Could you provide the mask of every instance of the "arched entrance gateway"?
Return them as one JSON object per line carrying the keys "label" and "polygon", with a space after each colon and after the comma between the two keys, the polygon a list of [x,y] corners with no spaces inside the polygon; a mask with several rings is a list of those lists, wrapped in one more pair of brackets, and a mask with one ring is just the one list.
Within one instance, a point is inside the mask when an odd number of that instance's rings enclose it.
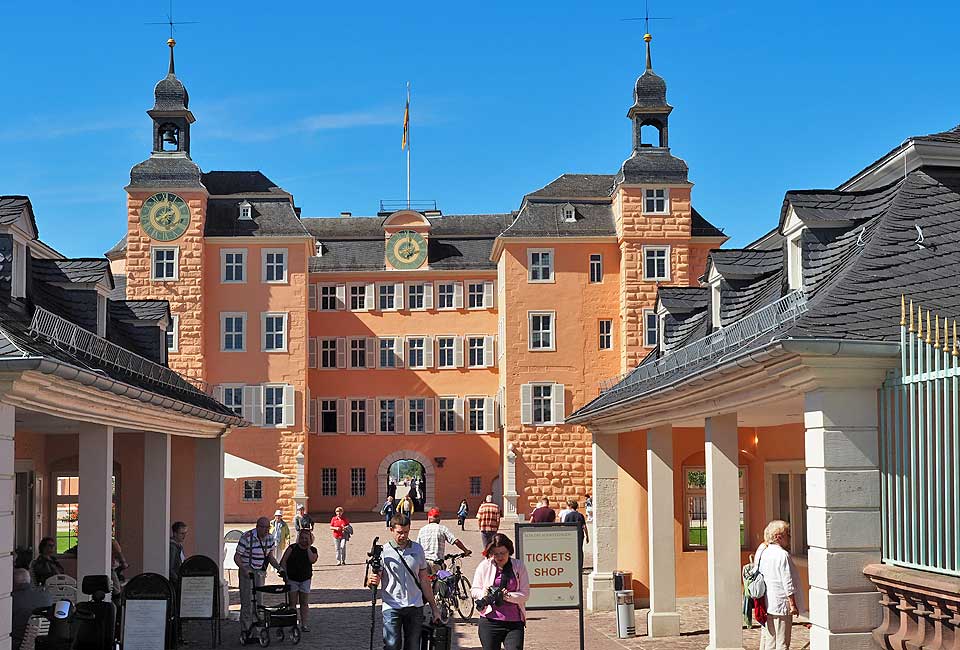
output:
{"label": "arched entrance gateway", "polygon": [[380,501],[373,509],[378,512],[387,495],[392,494],[398,498],[409,491],[418,512],[424,511],[436,505],[435,490],[435,468],[428,458],[417,452],[406,450],[400,450],[385,457],[380,464],[377,476],[377,484],[380,491]]}

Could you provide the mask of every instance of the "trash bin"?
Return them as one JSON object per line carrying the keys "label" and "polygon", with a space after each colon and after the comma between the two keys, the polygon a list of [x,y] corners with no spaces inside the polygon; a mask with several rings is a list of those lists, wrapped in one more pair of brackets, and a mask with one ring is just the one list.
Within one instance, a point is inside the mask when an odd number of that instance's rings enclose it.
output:
{"label": "trash bin", "polygon": [[628,571],[613,571],[614,583],[614,587],[615,591],[632,590],[632,572]]}
{"label": "trash bin", "polygon": [[636,636],[636,629],[634,603],[634,595],[632,590],[616,590],[616,614],[618,639],[629,638]]}

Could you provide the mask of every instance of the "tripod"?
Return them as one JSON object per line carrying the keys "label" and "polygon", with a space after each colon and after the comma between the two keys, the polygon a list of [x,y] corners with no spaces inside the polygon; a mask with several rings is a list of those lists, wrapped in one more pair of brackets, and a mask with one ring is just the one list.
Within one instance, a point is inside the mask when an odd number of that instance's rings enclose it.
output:
{"label": "tripod", "polygon": [[[381,559],[383,547],[378,544],[379,537],[375,537],[370,550],[367,555],[365,574],[364,581],[364,585],[368,587],[369,576],[372,570],[374,575],[379,576],[382,570],[382,563]],[[371,615],[370,638],[370,650],[374,649],[374,642],[376,622],[376,606],[378,587],[377,585],[369,585],[371,592]]]}

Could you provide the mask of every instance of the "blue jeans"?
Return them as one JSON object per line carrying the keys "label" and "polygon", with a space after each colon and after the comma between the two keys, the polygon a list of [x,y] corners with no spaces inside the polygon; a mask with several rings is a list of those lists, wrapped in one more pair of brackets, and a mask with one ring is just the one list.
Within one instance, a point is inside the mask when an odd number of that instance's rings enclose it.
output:
{"label": "blue jeans", "polygon": [[400,609],[382,609],[384,650],[419,650],[422,624],[423,620],[423,607],[408,607]]}

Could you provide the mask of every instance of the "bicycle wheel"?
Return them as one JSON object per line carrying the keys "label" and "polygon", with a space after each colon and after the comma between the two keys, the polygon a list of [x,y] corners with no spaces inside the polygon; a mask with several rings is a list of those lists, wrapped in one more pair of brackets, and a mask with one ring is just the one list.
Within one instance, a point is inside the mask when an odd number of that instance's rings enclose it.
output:
{"label": "bicycle wheel", "polygon": [[454,602],[455,607],[462,620],[469,620],[473,617],[475,605],[472,597],[470,593],[471,585],[466,576],[460,575],[455,587]]}

